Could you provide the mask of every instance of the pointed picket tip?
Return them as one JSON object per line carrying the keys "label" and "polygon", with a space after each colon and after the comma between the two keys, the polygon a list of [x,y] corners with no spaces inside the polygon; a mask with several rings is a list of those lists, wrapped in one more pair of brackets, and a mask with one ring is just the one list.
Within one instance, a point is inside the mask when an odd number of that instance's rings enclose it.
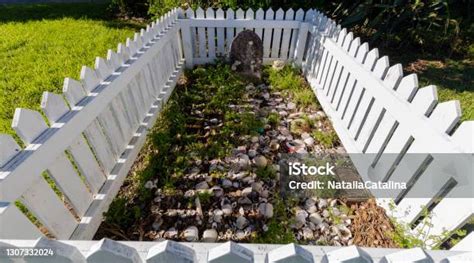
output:
{"label": "pointed picket tip", "polygon": [[195,250],[179,242],[169,240],[165,240],[160,242],[156,245],[150,248],[147,255],[146,260],[147,263],[172,262],[187,262],[192,263],[197,261]]}
{"label": "pointed picket tip", "polygon": [[[366,58],[368,55],[369,50],[369,46],[367,42],[365,42],[357,49],[357,53],[355,57],[358,62],[362,64],[365,62]],[[378,52],[376,49],[375,52],[374,56],[378,57]]]}
{"label": "pointed picket tip", "polygon": [[120,57],[117,53],[110,49],[109,49],[107,53],[107,59],[109,62],[110,68],[111,66],[112,73],[121,67],[122,63],[122,61]]}
{"label": "pointed picket tip", "polygon": [[71,106],[72,107],[78,104],[80,100],[82,100],[86,95],[85,91],[83,88],[82,84],[78,81],[71,78],[66,78],[64,79],[63,88],[63,93],[65,97]]}
{"label": "pointed picket tip", "polygon": [[263,9],[261,8],[259,8],[256,12],[256,19],[259,20],[263,20],[264,18],[264,13],[265,13]]}
{"label": "pointed picket tip", "polygon": [[453,100],[441,103],[436,106],[429,118],[431,123],[437,128],[441,131],[449,134],[454,128],[458,123],[462,115],[461,111],[460,102],[457,100]]}
{"label": "pointed picket tip", "polygon": [[136,53],[138,49],[137,45],[136,45],[135,41],[134,41],[129,38],[127,38],[126,41],[126,47],[128,47],[130,57],[133,57]]}
{"label": "pointed picket tip", "polygon": [[48,129],[48,127],[40,113],[36,111],[22,108],[17,108],[15,111],[12,123],[12,127],[25,144],[29,145],[40,135],[46,130]]}
{"label": "pointed picket tip", "polygon": [[411,103],[414,108],[414,110],[425,116],[429,116],[438,102],[438,97],[437,90],[436,86],[432,85],[425,87],[417,90],[417,91]]}
{"label": "pointed picket tip", "polygon": [[129,60],[130,59],[130,55],[128,47],[122,43],[119,43],[117,49],[117,53],[121,56],[123,61],[125,62]]}
{"label": "pointed picket tip", "polygon": [[414,73],[407,76],[403,77],[400,83],[396,89],[397,92],[401,97],[410,102],[413,98],[418,88],[418,79],[417,74],[414,74]]}
{"label": "pointed picket tip", "polygon": [[[372,70],[374,74],[377,78],[384,79],[385,76],[388,70],[389,64],[389,60],[388,56],[383,56],[377,60]],[[366,64],[365,64],[365,65],[368,70],[370,65]]]}
{"label": "pointed picket tip", "polygon": [[253,20],[254,18],[254,11],[250,8],[246,10],[245,14],[245,18],[248,19]]}
{"label": "pointed picket tip", "polygon": [[[379,57],[379,50],[375,48],[370,51],[369,52],[365,58],[364,63],[364,67],[367,69],[372,71],[374,69],[375,63]],[[386,62],[388,68],[388,61],[387,63]],[[388,60],[388,57],[387,58]]]}
{"label": "pointed picket tip", "polygon": [[360,38],[358,37],[351,41],[351,42],[348,49],[347,50],[349,54],[351,57],[355,57],[360,46]]}
{"label": "pointed picket tip", "polygon": [[[37,248],[49,249],[54,248],[54,254],[48,258],[48,262],[60,262],[69,263],[67,262],[74,263],[86,263],[85,258],[76,246],[67,244],[56,240],[49,239],[45,237],[41,237],[36,240],[34,247]],[[31,256],[27,258],[27,262],[40,262],[44,260],[44,256],[39,256],[35,257]]]}
{"label": "pointed picket tip", "polygon": [[91,92],[100,84],[100,80],[94,70],[86,66],[83,66],[81,70],[80,78],[82,83],[83,83],[84,88],[89,92]]}
{"label": "pointed picket tip", "polygon": [[208,9],[207,7],[206,14],[206,18],[214,18],[215,16],[214,9],[210,7]]}
{"label": "pointed picket tip", "polygon": [[396,89],[403,76],[403,68],[401,64],[395,64],[388,69],[387,73],[384,78],[384,80],[383,80],[385,84],[393,89]]}
{"label": "pointed picket tip", "polygon": [[[195,16],[194,10],[191,8],[187,8],[185,12],[186,18],[191,19],[189,18],[194,18]],[[156,22],[159,23],[159,21]]]}
{"label": "pointed picket tip", "polygon": [[43,92],[41,103],[41,108],[51,125],[52,124],[56,123],[63,115],[70,111],[62,96],[60,95],[49,92]]}
{"label": "pointed picket tip", "polygon": [[434,262],[432,258],[421,248],[417,247],[419,248],[405,249],[385,256],[382,261],[389,263],[402,262],[407,261],[405,260],[410,259],[411,262],[428,263]]}
{"label": "pointed picket tip", "polygon": [[95,68],[99,78],[103,80],[107,79],[111,74],[112,74],[113,70],[109,64],[106,60],[100,57],[96,57],[95,64]]}
{"label": "pointed picket tip", "polygon": [[339,45],[340,46],[341,46],[347,34],[347,29],[345,28],[343,28],[339,33],[336,38],[335,40]]}
{"label": "pointed picket tip", "polygon": [[281,8],[279,8],[276,12],[276,17],[279,18],[283,18],[285,13],[283,9]]}
{"label": "pointed picket tip", "polygon": [[269,20],[273,20],[274,10],[273,12],[272,8],[268,8],[270,9],[267,9],[266,13],[266,17],[264,17],[268,20],[271,19]]}
{"label": "pointed picket tip", "polygon": [[90,263],[115,262],[120,262],[141,263],[142,261],[136,249],[119,242],[112,240],[104,238],[90,248],[90,252],[87,256],[87,262]]}
{"label": "pointed picket tip", "polygon": [[327,253],[324,257],[322,262],[332,263],[341,262],[346,262],[371,263],[373,262],[369,254],[360,248],[353,245],[352,246],[342,247],[343,248],[338,248]]}
{"label": "pointed picket tip", "polygon": [[2,167],[6,164],[13,158],[21,151],[21,148],[16,142],[11,135],[5,134],[0,134],[0,167]]}
{"label": "pointed picket tip", "polygon": [[266,258],[266,263],[289,262],[314,263],[313,254],[301,246],[292,243],[285,245],[281,246],[267,253]]}
{"label": "pointed picket tip", "polygon": [[204,10],[200,7],[198,7],[195,12],[196,13],[196,17],[199,18],[204,18]]}
{"label": "pointed picket tip", "polygon": [[176,9],[178,19],[182,19],[185,18],[184,14],[184,10],[180,7],[178,7],[177,10]]}
{"label": "pointed picket tip", "polygon": [[348,51],[351,43],[353,39],[354,39],[353,34],[352,32],[349,32],[345,37],[342,44],[341,43],[341,48],[342,46],[343,50]]}
{"label": "pointed picket tip", "polygon": [[474,120],[469,120],[471,121],[463,121],[453,134],[452,137],[452,141],[460,148],[466,153],[471,153],[471,155],[474,151],[474,136],[473,138],[474,130]]}

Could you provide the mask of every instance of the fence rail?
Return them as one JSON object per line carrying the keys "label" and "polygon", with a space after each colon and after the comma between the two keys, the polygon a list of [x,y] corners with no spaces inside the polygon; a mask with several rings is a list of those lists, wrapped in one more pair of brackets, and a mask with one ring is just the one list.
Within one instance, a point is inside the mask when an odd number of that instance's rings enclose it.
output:
{"label": "fence rail", "polygon": [[[43,235],[15,205],[17,200],[23,203],[51,235],[60,239],[91,239],[102,219],[102,214],[115,196],[143,144],[147,131],[153,124],[161,108],[171,93],[185,63],[187,67],[210,62],[228,55],[233,38],[244,29],[253,30],[263,39],[264,63],[279,60],[290,61],[301,68],[347,151],[356,154],[372,154],[374,159],[367,162],[352,158],[363,179],[368,180],[393,178],[411,183],[409,190],[399,194],[395,201],[400,212],[397,216],[405,222],[416,224],[424,206],[431,207],[434,215],[430,234],[440,234],[444,231],[458,229],[471,219],[474,211],[472,198],[451,198],[459,188],[453,188],[440,200],[439,192],[452,182],[472,183],[472,176],[458,168],[448,173],[444,163],[435,158],[436,153],[458,153],[473,158],[473,120],[460,123],[461,111],[458,101],[438,103],[436,86],[419,88],[416,74],[403,76],[401,64],[390,66],[388,56],[379,57],[378,52],[316,10],[239,10],[204,9],[187,10],[175,9],[118,47],[118,52],[109,51],[107,59],[97,58],[95,68],[82,68],[80,81],[66,78],[63,95],[44,93],[41,108],[50,125],[45,123],[41,113],[25,109],[17,109],[12,126],[27,147],[21,149],[10,135],[0,135],[0,239],[33,238]],[[430,198],[411,198],[411,194],[428,182],[436,186]],[[60,198],[43,177],[45,173],[59,188]],[[420,153],[424,158],[413,160],[404,158],[409,153]],[[426,169],[418,174],[404,167],[408,165]],[[390,200],[378,199],[380,204],[387,207]],[[382,153],[394,153],[389,157],[381,158]],[[465,240],[472,240],[472,232]]]}

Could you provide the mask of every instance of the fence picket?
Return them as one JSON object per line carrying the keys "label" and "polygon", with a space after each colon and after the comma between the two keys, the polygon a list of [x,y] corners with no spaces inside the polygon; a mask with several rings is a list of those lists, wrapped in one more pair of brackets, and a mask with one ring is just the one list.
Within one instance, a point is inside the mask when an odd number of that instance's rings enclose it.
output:
{"label": "fence picket", "polygon": [[[235,12],[236,19],[241,20],[245,19],[244,15],[244,11],[240,8]],[[235,34],[237,35],[238,34],[244,30],[245,29],[241,27],[237,27],[236,30]]]}
{"label": "fence picket", "polygon": [[[295,51],[300,30],[298,29],[292,29],[291,43],[289,47],[289,53],[288,58],[290,59],[294,59],[295,57]],[[303,21],[304,16],[304,12],[301,8],[297,10],[294,20],[297,21]]]}
{"label": "fence picket", "polygon": [[[333,92],[331,97],[331,101],[333,108],[337,111],[341,98],[345,91],[346,84],[349,77],[349,73],[347,69],[346,69],[341,64],[339,78],[335,84],[333,88]],[[360,38],[355,38],[351,43],[348,52],[351,57],[355,58],[358,50],[361,45],[360,40]],[[366,49],[362,48],[361,47],[361,51]]]}
{"label": "fence picket", "polygon": [[[198,57],[202,58],[206,58],[207,57],[206,46],[206,35],[205,28],[201,27],[198,27],[197,30],[197,35],[198,43],[199,49],[198,47],[199,52]],[[198,7],[200,8],[196,9],[196,18],[201,18],[201,19],[205,17],[203,8]]]}
{"label": "fence picket", "polygon": [[[272,46],[271,53],[271,57],[274,58],[279,58],[279,54],[282,37],[282,29],[278,28],[275,28],[273,31]],[[281,8],[279,9],[278,9],[275,15],[275,20],[283,20],[284,18],[284,12]]]}
{"label": "fence picket", "polygon": [[[224,57],[225,53],[225,45],[224,28],[222,27],[218,27],[217,29],[216,27],[217,35],[217,56],[220,57]],[[216,18],[219,19],[224,19],[224,12],[220,7],[216,12]]]}
{"label": "fence picket", "polygon": [[[256,18],[254,19],[259,20],[264,20],[264,12],[262,8],[259,8],[256,12]],[[263,28],[255,28],[255,33],[259,36],[262,41],[263,41]]]}
{"label": "fence picket", "polygon": [[[266,28],[264,29],[263,46],[263,51],[264,49],[263,57],[266,58],[270,57],[271,45],[273,31],[274,30],[270,28]],[[272,9],[270,8],[266,11],[265,16],[265,20],[273,20],[274,18],[274,13]]]}
{"label": "fence picket", "polygon": [[[227,53],[230,53],[231,47],[232,42],[234,38],[234,32],[235,28],[233,27],[226,27],[226,47]],[[234,20],[235,15],[233,10],[230,7],[226,12],[226,20]]]}
{"label": "fence picket", "polygon": [[[215,34],[215,28],[213,27],[209,27],[207,28],[208,44],[208,51],[209,55],[208,57],[213,60],[216,58],[216,53]],[[206,19],[215,19],[215,14],[213,8],[208,8],[206,12]]]}
{"label": "fence picket", "polygon": [[[248,20],[253,20],[255,19],[255,15],[253,10],[250,7],[245,13],[245,19]],[[250,30],[254,30],[254,28],[244,28]]]}
{"label": "fence picket", "polygon": [[[35,225],[12,203],[4,202],[0,202],[0,227],[0,237],[3,239],[37,239],[43,235]],[[0,136],[0,145],[2,145],[2,150],[4,150],[2,142]],[[10,226],[16,226],[14,227],[8,227]]]}

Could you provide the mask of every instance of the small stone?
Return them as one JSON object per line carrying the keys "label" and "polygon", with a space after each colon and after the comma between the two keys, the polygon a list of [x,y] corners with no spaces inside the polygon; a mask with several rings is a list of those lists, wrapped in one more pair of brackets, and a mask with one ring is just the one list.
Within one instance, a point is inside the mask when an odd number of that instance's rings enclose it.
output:
{"label": "small stone", "polygon": [[218,119],[216,118],[214,118],[210,120],[210,123],[213,124],[217,124],[218,123]]}
{"label": "small stone", "polygon": [[197,227],[193,226],[190,226],[184,231],[183,236],[186,241],[190,242],[197,241],[199,236]]}
{"label": "small stone", "polygon": [[239,169],[242,170],[247,170],[249,167],[250,159],[248,155],[244,154],[239,154],[238,157],[238,161]]}
{"label": "small stone", "polygon": [[208,186],[207,182],[204,181],[199,183],[195,186],[196,191],[197,190],[202,190],[209,189],[209,184]]}
{"label": "small stone", "polygon": [[260,168],[263,168],[267,166],[268,162],[266,158],[264,156],[260,155],[260,156],[255,157],[254,161],[255,161],[256,166]]}
{"label": "small stone", "polygon": [[152,228],[156,231],[158,231],[163,223],[163,219],[161,217],[156,220],[155,221],[152,225]]}
{"label": "small stone", "polygon": [[222,187],[224,188],[228,188],[232,187],[232,181],[228,180],[229,179],[224,179],[222,182]]}
{"label": "small stone", "polygon": [[261,203],[259,206],[259,213],[265,217],[266,218],[272,218],[273,216],[273,205],[269,203]]}
{"label": "small stone", "polygon": [[178,231],[174,228],[172,228],[168,229],[164,234],[163,237],[166,239],[176,239],[178,235]]}
{"label": "small stone", "polygon": [[263,187],[262,183],[258,182],[253,182],[251,186],[252,190],[258,193],[260,193]]}
{"label": "small stone", "polygon": [[269,228],[268,227],[265,223],[262,227],[262,230],[265,232],[267,232]]}
{"label": "small stone", "polygon": [[252,149],[248,151],[248,155],[250,158],[254,158],[257,154],[257,151],[253,149]]}
{"label": "small stone", "polygon": [[252,190],[252,187],[247,187],[243,189],[241,193],[241,195],[245,197],[251,194]]}
{"label": "small stone", "polygon": [[296,109],[296,104],[292,102],[289,102],[287,105],[287,109],[289,110],[293,110]]}
{"label": "small stone", "polygon": [[247,197],[243,197],[239,199],[238,202],[239,204],[244,205],[248,205],[252,204],[252,201]]}
{"label": "small stone", "polygon": [[224,204],[226,205],[222,205],[221,210],[222,208],[222,211],[225,216],[229,216],[231,215],[233,210],[231,205],[229,204]]}
{"label": "small stone", "polygon": [[327,207],[328,203],[326,199],[319,199],[318,204],[319,209],[323,209],[323,208]]}
{"label": "small stone", "polygon": [[252,144],[253,143],[255,143],[259,142],[259,138],[257,136],[253,136],[251,139]]}
{"label": "small stone", "polygon": [[309,220],[317,226],[318,225],[322,223],[323,221],[323,219],[319,213],[312,213],[311,215],[310,213]]}
{"label": "small stone", "polygon": [[213,186],[211,189],[212,192],[215,197],[220,197],[224,195],[224,193],[223,189],[219,186]]}
{"label": "small stone", "polygon": [[239,216],[236,221],[236,226],[237,228],[242,230],[243,229],[248,225],[248,220],[243,216]]}
{"label": "small stone", "polygon": [[281,117],[285,117],[289,115],[288,114],[286,111],[280,111],[278,112]]}
{"label": "small stone", "polygon": [[193,190],[189,190],[185,192],[184,195],[185,198],[191,198],[195,196],[195,191]]}
{"label": "small stone", "polygon": [[310,138],[307,138],[303,140],[306,145],[309,146],[313,146],[315,141],[313,138],[309,137]]}
{"label": "small stone", "polygon": [[202,239],[203,242],[215,242],[217,240],[218,234],[216,230],[214,229],[208,229],[204,231]]}
{"label": "small stone", "polygon": [[233,182],[233,186],[234,188],[238,188],[240,184],[237,182]]}
{"label": "small stone", "polygon": [[154,183],[154,182],[150,180],[151,181],[147,181],[144,186],[146,189],[150,189],[158,187],[156,185],[156,183]]}
{"label": "small stone", "polygon": [[323,209],[323,214],[322,212],[323,217],[328,218],[330,216],[330,212],[329,211],[325,209],[324,211]]}
{"label": "small stone", "polygon": [[310,228],[306,227],[302,229],[302,235],[304,240],[310,240],[314,239],[314,233]]}

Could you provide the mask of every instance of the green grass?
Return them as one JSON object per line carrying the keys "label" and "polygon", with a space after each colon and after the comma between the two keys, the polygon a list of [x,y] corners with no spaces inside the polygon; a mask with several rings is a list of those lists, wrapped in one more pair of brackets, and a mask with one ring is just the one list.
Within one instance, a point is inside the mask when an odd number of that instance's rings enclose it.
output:
{"label": "green grass", "polygon": [[109,18],[104,4],[36,4],[32,5],[0,5],[0,133],[15,134],[10,127],[15,108],[19,107],[38,109],[43,91],[61,93],[64,77],[78,78],[82,65],[93,66],[96,55],[106,57],[107,49],[115,49],[118,43],[133,35],[140,25],[124,21],[117,21]]}

